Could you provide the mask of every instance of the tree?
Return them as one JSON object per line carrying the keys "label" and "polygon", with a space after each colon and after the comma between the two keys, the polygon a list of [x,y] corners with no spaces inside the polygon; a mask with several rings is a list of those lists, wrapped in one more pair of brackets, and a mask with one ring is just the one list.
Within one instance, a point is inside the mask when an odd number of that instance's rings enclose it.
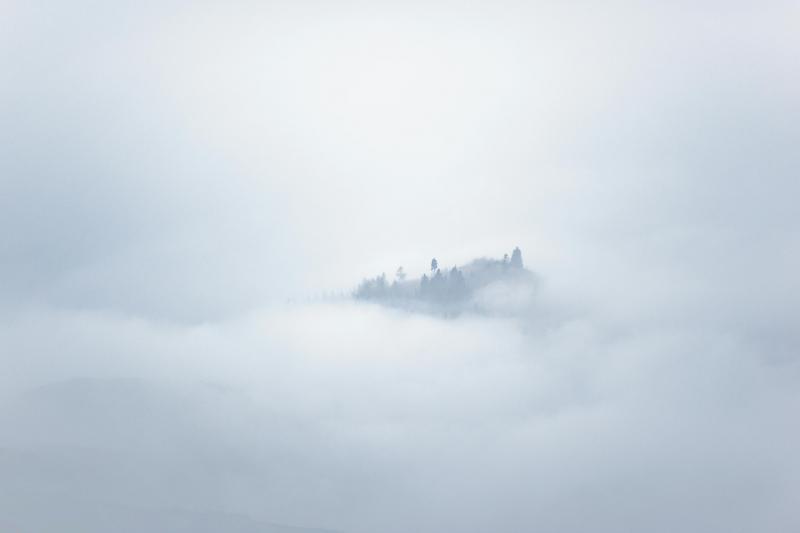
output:
{"label": "tree", "polygon": [[406,274],[402,266],[401,266],[397,268],[396,277],[399,282],[403,282],[406,278]]}
{"label": "tree", "polygon": [[519,269],[523,268],[523,264],[521,251],[519,247],[515,247],[512,253],[511,260],[511,266],[515,268],[519,268]]}
{"label": "tree", "polygon": [[387,297],[389,288],[386,281],[386,277],[385,273],[372,279],[366,279],[360,284],[355,293],[355,297],[361,299],[375,299]]}
{"label": "tree", "polygon": [[458,268],[454,266],[450,272],[448,278],[448,288],[449,298],[452,300],[464,300],[468,295],[468,290],[464,276],[462,272]]}
{"label": "tree", "polygon": [[435,272],[434,273],[438,270],[438,262],[436,258],[433,258],[431,262],[431,272]]}
{"label": "tree", "polygon": [[388,287],[386,279],[386,275],[387,274],[383,273],[376,278],[376,296],[380,298],[386,296]]}
{"label": "tree", "polygon": [[446,287],[445,288],[446,283],[445,279],[441,271],[437,266],[435,273],[430,280],[429,287],[429,294],[431,299],[437,302],[441,300],[445,291]]}

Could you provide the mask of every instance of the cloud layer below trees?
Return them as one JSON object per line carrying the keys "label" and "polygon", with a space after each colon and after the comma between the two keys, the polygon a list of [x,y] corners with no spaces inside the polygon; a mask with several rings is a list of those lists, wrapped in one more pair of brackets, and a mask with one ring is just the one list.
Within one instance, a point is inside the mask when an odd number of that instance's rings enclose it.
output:
{"label": "cloud layer below trees", "polygon": [[[543,327],[526,319],[475,317],[440,319],[363,304],[336,303],[281,306],[229,321],[193,326],[160,324],[93,313],[22,316],[2,330],[3,354],[26,353],[26,358],[3,359],[15,372],[3,375],[6,400],[2,411],[3,491],[30,505],[79,493],[84,505],[111,505],[110,515],[123,519],[136,509],[151,510],[150,521],[170,510],[220,512],[264,521],[332,528],[352,532],[528,530],[533,522],[541,532],[615,531],[626,528],[666,531],[787,530],[797,523],[800,432],[792,420],[800,405],[798,361],[787,345],[743,331],[733,333],[697,316],[692,327],[647,319],[618,321],[593,314],[575,314]],[[91,513],[82,517],[84,528],[93,522]]]}

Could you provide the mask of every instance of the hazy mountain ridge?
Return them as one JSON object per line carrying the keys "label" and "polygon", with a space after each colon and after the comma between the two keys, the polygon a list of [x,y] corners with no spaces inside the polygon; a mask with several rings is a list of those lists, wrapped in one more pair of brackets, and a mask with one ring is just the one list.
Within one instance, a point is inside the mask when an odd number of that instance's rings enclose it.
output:
{"label": "hazy mountain ridge", "polygon": [[227,473],[249,466],[230,445],[227,433],[236,429],[214,421],[207,411],[241,411],[250,408],[246,397],[206,384],[177,387],[142,379],[117,379],[77,378],[45,384],[28,390],[0,408],[0,531],[87,533],[139,533],[147,531],[170,533],[331,533],[335,530],[282,525],[225,509],[218,504],[217,488]]}
{"label": "hazy mountain ridge", "polygon": [[[0,527],[18,529],[33,533],[44,533],[54,531],[66,533],[140,533],[146,531],[166,533],[336,533],[332,530],[313,529],[268,523],[252,519],[246,516],[233,513],[170,508],[147,508],[72,497],[61,494],[55,495],[24,493],[4,494],[0,509],[4,517]],[[48,513],[41,513],[46,508]]]}

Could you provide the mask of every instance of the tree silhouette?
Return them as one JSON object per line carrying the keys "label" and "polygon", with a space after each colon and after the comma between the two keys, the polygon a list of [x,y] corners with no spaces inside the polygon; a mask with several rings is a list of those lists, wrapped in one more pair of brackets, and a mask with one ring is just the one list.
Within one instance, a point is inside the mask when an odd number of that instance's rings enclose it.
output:
{"label": "tree silhouette", "polygon": [[513,250],[510,262],[512,267],[521,269],[523,266],[522,256],[521,251],[519,247],[515,247],[515,249]]}
{"label": "tree silhouette", "polygon": [[472,297],[478,291],[497,281],[512,280],[534,282],[534,274],[524,269],[521,250],[516,246],[510,255],[506,253],[502,258],[479,258],[465,265],[463,271],[457,266],[443,268],[435,257],[430,261],[431,271],[415,279],[410,278],[402,266],[397,267],[393,280],[388,280],[385,273],[363,280],[353,293],[354,299],[369,300],[385,305],[430,312],[444,312],[450,316],[472,307],[479,308],[481,303],[472,301]]}
{"label": "tree silhouette", "polygon": [[458,268],[454,266],[449,273],[447,282],[448,284],[448,295],[449,299],[456,301],[464,299],[468,297],[469,293],[463,273]]}

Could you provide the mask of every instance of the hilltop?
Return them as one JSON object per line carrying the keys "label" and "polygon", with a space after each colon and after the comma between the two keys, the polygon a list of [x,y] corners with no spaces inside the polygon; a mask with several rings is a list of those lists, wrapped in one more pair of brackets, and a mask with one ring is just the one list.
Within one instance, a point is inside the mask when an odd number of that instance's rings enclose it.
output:
{"label": "hilltop", "polygon": [[524,266],[521,251],[517,246],[509,257],[507,253],[502,259],[482,258],[475,259],[460,267],[441,268],[437,258],[431,259],[430,272],[418,278],[408,279],[402,266],[397,269],[394,280],[389,282],[385,273],[373,278],[366,279],[353,291],[353,297],[358,300],[370,301],[389,306],[403,308],[414,311],[425,311],[437,313],[454,314],[464,311],[482,312],[516,305],[519,294],[529,295],[536,284],[536,275]]}

